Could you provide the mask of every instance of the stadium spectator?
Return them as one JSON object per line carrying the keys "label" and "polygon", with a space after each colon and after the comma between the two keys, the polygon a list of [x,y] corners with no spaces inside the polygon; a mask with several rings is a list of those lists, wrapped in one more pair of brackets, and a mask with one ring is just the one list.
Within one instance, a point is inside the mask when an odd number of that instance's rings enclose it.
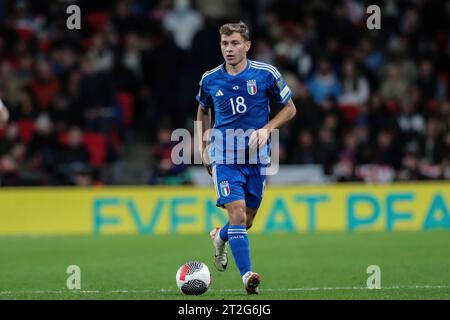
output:
{"label": "stadium spectator", "polygon": [[385,99],[390,100],[400,101],[406,97],[410,82],[411,77],[406,70],[402,70],[402,66],[400,66],[398,60],[397,62],[389,62],[385,69],[385,75],[381,79],[381,83],[380,87],[381,93]]}
{"label": "stadium spectator", "polygon": [[254,41],[254,53],[253,55],[255,60],[270,64],[273,64],[276,56],[274,51],[273,51],[269,40],[267,39],[262,38]]}
{"label": "stadium spectator", "polygon": [[59,152],[59,144],[56,132],[54,130],[54,126],[48,114],[44,113],[39,115],[35,121],[35,132],[29,144],[28,149],[29,157],[32,168],[42,173],[45,177],[45,184],[52,184],[56,182],[53,180],[55,176],[55,169],[57,164]]}
{"label": "stadium spectator", "polygon": [[92,36],[92,44],[90,48],[87,53],[87,57],[91,64],[94,72],[106,72],[111,71],[114,63],[114,55],[112,51],[108,46],[105,39],[104,34],[98,33]]}
{"label": "stadium spectator", "polygon": [[420,180],[424,179],[423,175],[421,174],[419,166],[419,160],[416,151],[410,150],[405,153],[403,157],[401,162],[401,166],[398,171],[396,179],[400,181]]}
{"label": "stadium spectator", "polygon": [[364,180],[356,174],[356,167],[354,162],[350,160],[346,159],[340,159],[336,164],[334,168],[333,175],[335,181],[340,182],[355,182],[359,181],[360,182]]}
{"label": "stadium spectator", "polygon": [[346,160],[355,163],[357,159],[358,138],[352,130],[345,135],[344,140],[343,148],[341,150],[338,156],[339,160]]}
{"label": "stadium spectator", "polygon": [[321,58],[318,63],[317,71],[313,75],[309,82],[309,87],[313,98],[316,104],[320,104],[326,99],[330,97],[335,98],[335,99],[339,98],[342,92],[341,84],[335,73],[332,69],[330,62],[327,58]]}
{"label": "stadium spectator", "polygon": [[151,168],[151,177],[149,183],[152,184],[191,184],[189,173],[186,164],[174,164],[172,160],[171,155],[173,148],[178,142],[171,141],[171,136],[172,130],[166,127],[161,127],[158,131],[158,140],[156,145],[153,150],[153,160]]}
{"label": "stadium spectator", "polygon": [[399,168],[399,152],[398,147],[394,138],[394,133],[387,130],[383,130],[378,133],[376,140],[375,150],[373,154],[374,158],[373,159],[373,163],[381,165],[385,165],[389,166],[393,168]]}
{"label": "stadium spectator", "polygon": [[189,0],[174,0],[173,9],[166,14],[164,18],[163,25],[165,29],[173,33],[175,44],[181,49],[187,51],[190,49],[194,35],[203,27],[203,17],[199,12],[191,8]]}
{"label": "stadium spectator", "polygon": [[44,60],[40,60],[36,62],[36,68],[35,75],[31,81],[31,91],[37,104],[37,106],[40,111],[44,111],[48,109],[51,102],[53,98],[57,93],[60,89],[60,82],[59,78],[54,75],[50,65],[48,61]]}
{"label": "stadium spectator", "polygon": [[425,99],[428,100],[437,98],[437,91],[438,87],[437,78],[434,72],[432,62],[426,59],[420,62],[416,83],[420,90],[420,91]]}
{"label": "stadium spectator", "polygon": [[294,164],[315,164],[319,162],[317,146],[315,143],[313,134],[308,130],[303,130],[298,133],[297,140],[297,145],[293,149],[292,153],[290,156],[290,162]]}
{"label": "stadium spectator", "polygon": [[83,133],[79,127],[72,127],[67,134],[67,144],[60,147],[58,161],[58,173],[60,176],[61,184],[76,184],[76,178],[84,173],[89,173],[90,171],[89,165],[90,161],[90,155],[83,143]]}
{"label": "stadium spectator", "polygon": [[339,144],[338,138],[333,133],[332,129],[327,126],[323,126],[319,131],[318,138],[318,156],[319,162],[323,168],[323,172],[327,175],[331,175],[333,168],[334,164],[337,160],[337,155]]}
{"label": "stadium spectator", "polygon": [[343,92],[338,101],[340,105],[346,106],[350,106],[359,107],[367,102],[370,94],[370,88],[368,80],[356,70],[356,67],[354,61],[349,59],[344,62],[343,67],[342,88]]}
{"label": "stadium spectator", "polygon": [[0,141],[0,155],[5,154],[7,154],[11,149],[13,145],[20,142],[19,131],[19,127],[17,123],[16,122],[13,122],[9,123],[5,131],[5,135],[4,136]]}
{"label": "stadium spectator", "polygon": [[397,117],[397,121],[400,131],[401,137],[403,144],[416,140],[425,133],[425,122],[424,118],[414,107],[413,103],[410,99],[404,98],[402,102],[400,107],[401,109]]}

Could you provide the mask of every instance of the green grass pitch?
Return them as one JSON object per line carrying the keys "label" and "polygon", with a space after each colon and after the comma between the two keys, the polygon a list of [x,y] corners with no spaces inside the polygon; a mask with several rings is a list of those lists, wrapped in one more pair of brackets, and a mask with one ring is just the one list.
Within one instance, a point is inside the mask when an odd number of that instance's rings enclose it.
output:
{"label": "green grass pitch", "polygon": [[[450,299],[450,231],[431,231],[427,232],[286,234],[250,234],[253,269],[261,275],[262,279],[260,295],[250,297],[245,293],[239,274],[229,250],[229,267],[225,273],[215,271],[212,259],[213,251],[208,235],[126,236],[14,237],[0,237],[0,299],[227,299],[404,299]],[[202,296],[186,296],[179,292],[175,283],[175,275],[179,265],[190,260],[201,260],[208,265],[212,273],[212,284],[210,290]],[[81,290],[68,290],[66,286],[67,277],[66,270],[69,265],[78,265],[81,269]],[[381,269],[381,290],[368,290],[365,283],[370,275],[366,272],[368,265],[378,265]]]}

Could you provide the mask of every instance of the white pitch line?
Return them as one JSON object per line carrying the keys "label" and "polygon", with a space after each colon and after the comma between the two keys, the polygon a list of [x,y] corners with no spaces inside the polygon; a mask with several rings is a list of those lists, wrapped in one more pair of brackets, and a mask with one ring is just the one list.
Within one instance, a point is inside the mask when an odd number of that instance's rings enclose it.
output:
{"label": "white pitch line", "polygon": [[[69,293],[82,294],[94,294],[117,293],[155,293],[178,292],[178,290],[172,289],[157,289],[153,290],[114,290],[110,291],[88,290],[53,290],[44,291],[46,290],[14,291],[0,291],[0,295],[29,294],[65,294]],[[360,287],[355,286],[351,287],[321,287],[299,288],[261,288],[260,292],[280,292],[317,291],[334,291],[357,290],[370,290],[366,287]],[[381,287],[381,290],[393,290],[397,289],[401,290],[422,289],[450,289],[450,285],[417,285],[413,286],[393,286]],[[209,289],[210,292],[242,292],[242,289]]]}

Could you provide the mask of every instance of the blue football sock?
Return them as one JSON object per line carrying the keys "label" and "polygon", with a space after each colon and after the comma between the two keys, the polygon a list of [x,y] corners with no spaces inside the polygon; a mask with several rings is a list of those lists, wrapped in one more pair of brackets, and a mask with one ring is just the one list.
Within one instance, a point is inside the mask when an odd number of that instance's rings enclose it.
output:
{"label": "blue football sock", "polygon": [[228,241],[228,235],[229,223],[226,223],[220,230],[219,235],[221,239],[225,242]]}
{"label": "blue football sock", "polygon": [[247,232],[245,226],[229,226],[228,233],[229,243],[234,259],[242,277],[246,273],[251,270],[250,252],[249,243]]}

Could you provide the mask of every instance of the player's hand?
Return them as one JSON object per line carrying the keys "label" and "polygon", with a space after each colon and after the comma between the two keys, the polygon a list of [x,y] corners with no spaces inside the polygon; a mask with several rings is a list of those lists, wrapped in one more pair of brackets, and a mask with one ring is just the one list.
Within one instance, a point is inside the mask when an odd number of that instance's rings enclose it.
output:
{"label": "player's hand", "polygon": [[212,168],[209,157],[207,148],[206,150],[205,148],[201,153],[202,160],[203,164],[207,171],[210,176],[212,176]]}
{"label": "player's hand", "polygon": [[205,164],[203,164],[207,171],[210,176],[212,176],[212,169],[211,165],[210,165],[203,163]]}
{"label": "player's hand", "polygon": [[249,143],[249,147],[253,149],[264,146],[267,142],[269,137],[269,130],[264,128],[262,128],[253,132],[250,137]]}

